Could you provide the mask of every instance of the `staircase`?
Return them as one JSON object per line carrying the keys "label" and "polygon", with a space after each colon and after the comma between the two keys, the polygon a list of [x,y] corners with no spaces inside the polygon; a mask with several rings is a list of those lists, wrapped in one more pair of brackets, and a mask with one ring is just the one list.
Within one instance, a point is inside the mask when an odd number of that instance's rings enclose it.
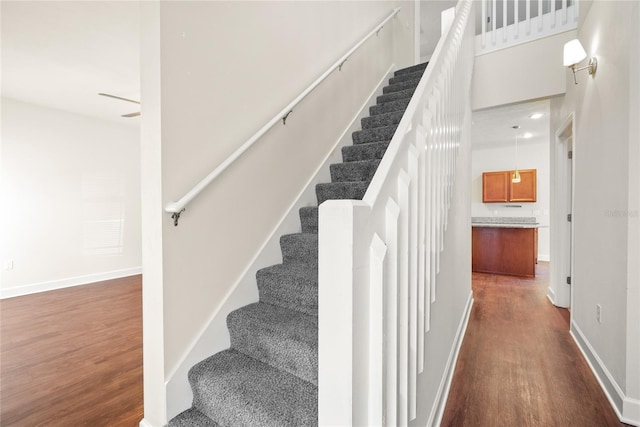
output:
{"label": "staircase", "polygon": [[[194,395],[192,407],[169,421],[169,427],[218,426],[316,426],[318,420],[318,207],[305,207],[299,210],[302,233],[283,235],[280,240],[283,263],[262,269],[256,275],[259,292],[259,302],[247,305],[229,314],[227,320],[231,341],[231,348],[216,354],[191,367],[189,379]],[[377,99],[377,105],[370,108],[370,116],[362,120],[362,130],[353,133],[353,145],[342,148],[343,163],[331,164],[330,169],[332,183],[317,184],[316,191],[318,205],[329,199],[362,199],[384,153],[427,65],[425,63],[397,71]]]}

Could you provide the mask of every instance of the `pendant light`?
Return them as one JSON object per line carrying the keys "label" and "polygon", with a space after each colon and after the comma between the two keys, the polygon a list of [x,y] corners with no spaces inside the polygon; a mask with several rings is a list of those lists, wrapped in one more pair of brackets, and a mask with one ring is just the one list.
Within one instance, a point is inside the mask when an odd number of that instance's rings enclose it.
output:
{"label": "pendant light", "polygon": [[520,127],[519,125],[515,125],[511,127],[515,130],[516,133],[515,138],[516,156],[515,163],[516,166],[511,178],[512,183],[520,183],[521,179],[520,174],[518,170],[518,134],[517,132]]}

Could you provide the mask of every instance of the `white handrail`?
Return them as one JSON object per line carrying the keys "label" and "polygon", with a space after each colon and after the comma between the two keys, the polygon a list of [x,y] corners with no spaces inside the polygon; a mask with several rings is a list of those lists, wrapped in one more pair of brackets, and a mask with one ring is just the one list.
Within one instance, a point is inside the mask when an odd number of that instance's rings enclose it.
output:
{"label": "white handrail", "polygon": [[396,8],[370,32],[347,52],[342,56],[318,78],[297,97],[279,112],[259,130],[210,173],[181,198],[178,201],[169,203],[165,208],[166,213],[173,213],[174,225],[178,225],[178,220],[181,213],[190,202],[237,159],[255,143],[269,130],[278,122],[281,120],[285,123],[288,115],[292,112],[294,107],[330,75],[334,70],[343,68],[341,67],[355,51],[371,37],[379,32],[388,21],[397,15],[401,8]]}

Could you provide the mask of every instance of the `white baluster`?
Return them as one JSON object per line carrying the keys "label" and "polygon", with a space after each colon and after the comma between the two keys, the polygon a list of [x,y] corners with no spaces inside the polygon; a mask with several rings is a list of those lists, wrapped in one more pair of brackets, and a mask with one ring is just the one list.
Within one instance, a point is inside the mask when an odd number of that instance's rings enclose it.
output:
{"label": "white baluster", "polygon": [[386,266],[385,293],[384,297],[385,305],[385,419],[385,425],[394,426],[398,423],[398,307],[398,279],[399,225],[400,208],[393,199],[388,199],[385,209],[385,239],[388,251]]}
{"label": "white baluster", "polygon": [[526,34],[528,37],[531,33],[531,0],[526,0]]}
{"label": "white baluster", "polygon": [[369,345],[368,349],[369,363],[368,408],[368,415],[367,426],[384,426],[383,414],[384,396],[383,390],[384,380],[384,368],[383,364],[384,346],[383,336],[384,326],[384,287],[385,271],[384,264],[387,251],[387,247],[377,233],[374,233],[369,250],[369,264],[370,268],[369,277],[370,286],[369,309]]}

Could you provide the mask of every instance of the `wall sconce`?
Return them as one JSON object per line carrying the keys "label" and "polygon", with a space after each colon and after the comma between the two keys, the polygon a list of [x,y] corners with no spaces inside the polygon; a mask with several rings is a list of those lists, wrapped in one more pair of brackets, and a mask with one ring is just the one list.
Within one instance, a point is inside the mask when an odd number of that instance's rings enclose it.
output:
{"label": "wall sconce", "polygon": [[594,76],[597,68],[597,59],[594,57],[590,58],[588,65],[577,69],[576,65],[587,57],[587,55],[583,47],[578,39],[573,39],[565,44],[564,47],[563,64],[573,71],[574,82],[577,86],[576,73],[580,71],[587,69],[590,75]]}

